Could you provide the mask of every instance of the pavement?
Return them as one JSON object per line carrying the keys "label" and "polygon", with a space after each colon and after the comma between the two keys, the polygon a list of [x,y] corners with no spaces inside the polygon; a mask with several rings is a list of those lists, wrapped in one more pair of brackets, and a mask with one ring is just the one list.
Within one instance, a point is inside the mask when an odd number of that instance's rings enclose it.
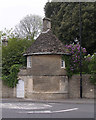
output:
{"label": "pavement", "polygon": [[74,104],[72,103],[79,104],[94,104],[94,101],[96,100],[92,99],[84,99],[86,98],[78,99],[70,99],[56,100],[35,100],[24,98],[4,98],[2,99],[1,100],[1,101],[5,101],[8,102],[6,101],[19,102],[34,102],[38,103],[36,102],[41,103],[47,103],[45,102],[50,103],[71,103]]}

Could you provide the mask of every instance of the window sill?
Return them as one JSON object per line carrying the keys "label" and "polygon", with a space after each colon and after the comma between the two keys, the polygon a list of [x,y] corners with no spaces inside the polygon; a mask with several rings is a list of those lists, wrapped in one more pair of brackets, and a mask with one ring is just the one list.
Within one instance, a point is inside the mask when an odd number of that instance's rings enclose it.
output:
{"label": "window sill", "polygon": [[61,67],[61,69],[67,69],[65,67]]}

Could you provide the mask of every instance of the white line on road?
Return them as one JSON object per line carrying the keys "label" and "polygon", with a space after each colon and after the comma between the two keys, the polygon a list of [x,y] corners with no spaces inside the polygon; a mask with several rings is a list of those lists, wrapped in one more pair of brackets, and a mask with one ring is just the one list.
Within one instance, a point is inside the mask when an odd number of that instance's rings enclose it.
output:
{"label": "white line on road", "polygon": [[[35,114],[44,113],[53,113],[50,111],[31,111],[26,113],[30,114],[34,114],[35,112]],[[23,112],[22,111],[22,113],[23,113]]]}
{"label": "white line on road", "polygon": [[67,112],[71,111],[78,110],[78,108],[72,108],[74,109],[69,109],[57,111],[53,111],[53,113],[56,112],[54,113],[61,112]]}
{"label": "white line on road", "polygon": [[[20,104],[21,103],[16,104],[15,102],[15,104],[11,103],[3,103],[2,106],[2,108],[17,109],[28,110],[33,110],[31,111],[21,111],[23,112],[20,111],[19,113],[25,113],[32,114],[37,113],[35,114],[44,113],[50,113],[48,114],[52,113],[56,113],[67,112],[78,110],[78,108],[74,108],[62,110],[55,111],[47,110],[38,110],[40,109],[47,109],[53,107],[51,105],[47,104],[41,104],[43,103],[39,104],[41,103],[35,104],[37,103],[26,104],[28,103],[24,104],[26,103]],[[37,110],[35,110],[36,108]]]}
{"label": "white line on road", "polygon": [[25,103],[27,104],[23,104],[17,103],[19,104],[14,103],[16,104],[8,103],[2,103],[2,108],[16,109],[24,109],[22,110],[26,109],[24,110],[34,109],[32,110],[37,109],[46,109],[52,107],[51,105],[45,104],[39,104],[41,103],[36,104],[36,103],[29,104]]}
{"label": "white line on road", "polygon": [[56,111],[32,111],[20,112],[18,113],[24,113],[33,114],[37,114],[45,113],[49,114],[47,113],[51,114],[49,113],[54,113],[67,112],[78,110],[78,108],[71,108],[73,109],[68,109]]}

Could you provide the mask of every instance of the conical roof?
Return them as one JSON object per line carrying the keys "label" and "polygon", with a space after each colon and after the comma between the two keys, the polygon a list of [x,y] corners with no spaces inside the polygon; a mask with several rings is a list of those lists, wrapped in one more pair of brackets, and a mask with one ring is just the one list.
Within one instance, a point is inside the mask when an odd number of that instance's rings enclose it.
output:
{"label": "conical roof", "polygon": [[62,42],[53,34],[51,30],[47,30],[46,32],[42,32],[32,45],[32,46],[28,48],[24,55],[33,55],[48,54],[69,54],[68,50],[67,50]]}

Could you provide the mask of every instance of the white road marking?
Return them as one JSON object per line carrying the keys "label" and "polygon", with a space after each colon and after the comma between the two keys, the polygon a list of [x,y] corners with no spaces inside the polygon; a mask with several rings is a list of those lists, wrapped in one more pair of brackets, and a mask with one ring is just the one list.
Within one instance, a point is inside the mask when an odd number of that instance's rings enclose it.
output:
{"label": "white road marking", "polygon": [[26,103],[21,103],[23,104],[19,103],[18,104],[16,103],[2,103],[2,108],[13,109],[18,109],[29,110],[33,110],[31,111],[19,111],[21,112],[17,111],[20,113],[35,114],[33,113],[37,114],[42,113],[48,113],[46,114],[50,113],[48,114],[53,113],[57,113],[66,112],[75,111],[79,109],[80,108],[73,108],[62,110],[55,111],[47,110],[38,110],[41,109],[47,109],[52,107],[52,106],[48,104],[36,103],[31,103],[33,104],[29,103],[30,104]]}
{"label": "white road marking", "polygon": [[26,110],[31,109],[35,110],[33,109],[46,109],[52,107],[51,105],[45,104],[41,104],[37,103],[39,104],[34,103],[30,104],[23,104],[17,103],[19,104],[13,103],[15,104],[9,103],[2,103],[2,108],[15,109],[25,109]]}
{"label": "white road marking", "polygon": [[[30,114],[34,114],[35,112],[35,114],[44,113],[53,113],[50,111],[31,111],[26,113]],[[22,113],[23,113],[23,112],[22,111]]]}
{"label": "white road marking", "polygon": [[53,111],[53,113],[56,112],[54,113],[61,112],[67,112],[71,111],[78,110],[78,108],[74,108],[70,109],[62,110],[57,111]]}
{"label": "white road marking", "polygon": [[68,109],[56,111],[46,111],[48,110],[44,111],[31,111],[19,112],[20,113],[24,113],[33,114],[38,114],[45,113],[49,114],[47,113],[51,114],[49,113],[55,113],[68,112],[78,110],[78,108],[71,108],[73,109]]}

